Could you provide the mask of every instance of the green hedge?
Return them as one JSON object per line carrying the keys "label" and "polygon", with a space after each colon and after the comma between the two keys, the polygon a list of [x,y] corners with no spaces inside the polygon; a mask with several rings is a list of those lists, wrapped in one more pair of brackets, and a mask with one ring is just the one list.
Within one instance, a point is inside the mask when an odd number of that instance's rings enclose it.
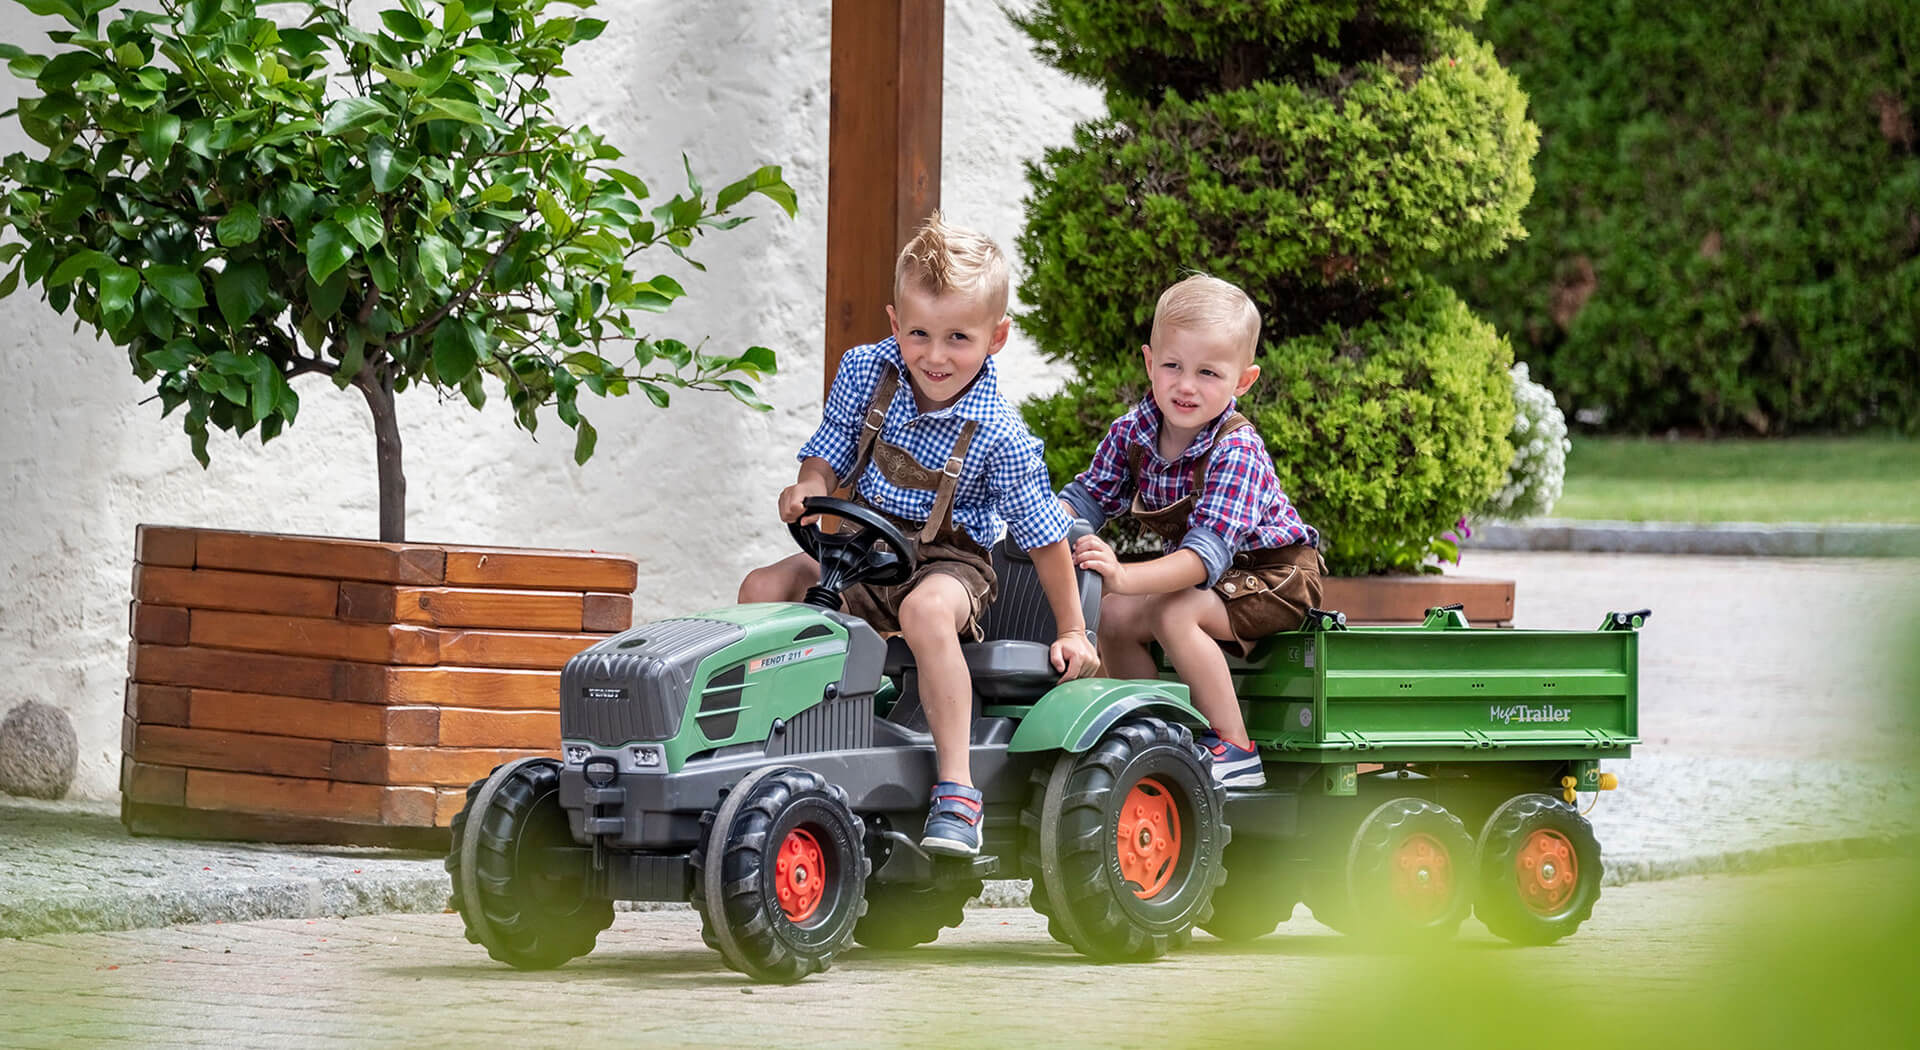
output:
{"label": "green hedge", "polygon": [[1505,477],[1514,407],[1507,343],[1427,270],[1486,258],[1524,232],[1518,218],[1530,194],[1537,130],[1525,118],[1525,97],[1490,49],[1455,23],[1478,12],[1482,0],[1351,0],[1317,4],[1276,0],[1044,0],[1025,21],[1042,55],[1107,89],[1110,116],[1078,127],[1074,144],[1029,167],[1028,224],[1018,243],[1027,266],[1020,322],[1049,357],[1073,364],[1078,381],[1025,407],[1059,483],[1083,469],[1111,420],[1147,393],[1139,355],[1159,292],[1195,269],[1244,287],[1262,311],[1261,379],[1241,404],[1261,431],[1290,498],[1321,534],[1332,571],[1351,574],[1422,567],[1437,536],[1491,495]]}
{"label": "green hedge", "polygon": [[1485,32],[1532,96],[1534,118],[1545,128],[1537,171],[1540,189],[1523,217],[1534,238],[1492,264],[1457,267],[1450,279],[1515,342],[1562,403],[1611,429],[1640,432],[1672,427],[1766,432],[1889,427],[1920,434],[1920,59],[1920,5],[1907,0],[1813,0],[1791,5],[1708,0],[1694,2],[1538,0],[1492,6]]}

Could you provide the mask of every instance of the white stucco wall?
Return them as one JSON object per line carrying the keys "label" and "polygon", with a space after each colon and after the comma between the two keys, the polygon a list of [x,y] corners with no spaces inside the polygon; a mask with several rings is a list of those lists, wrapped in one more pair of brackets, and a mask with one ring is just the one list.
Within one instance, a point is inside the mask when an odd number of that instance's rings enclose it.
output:
{"label": "white stucco wall", "polygon": [[[534,443],[496,402],[482,412],[414,390],[399,399],[409,487],[409,537],[421,540],[607,549],[636,553],[641,563],[635,615],[644,618],[730,601],[740,575],[791,546],[772,511],[776,492],[793,477],[792,454],[817,421],[822,383],[829,4],[687,4],[656,0],[603,0],[595,13],[611,22],[606,35],[575,50],[560,109],[606,133],[652,187],[671,188],[684,150],[710,185],[765,163],[781,163],[800,200],[798,221],[767,215],[698,249],[706,275],[652,262],[682,278],[690,294],[657,329],[687,339],[709,334],[717,347],[771,346],[779,353],[781,373],[762,390],[776,411],[757,415],[717,395],[686,394],[662,412],[640,397],[585,404],[601,435],[596,457],[582,469],[571,464],[571,433],[551,419]],[[74,795],[108,799],[116,793],[133,529],[141,522],[358,536],[377,532],[371,428],[362,402],[318,377],[302,378],[299,422],[269,446],[215,433],[207,471],[194,462],[176,419],[162,420],[118,349],[90,338],[24,288],[0,304],[0,565],[5,571],[0,610],[0,713],[27,698],[51,703],[71,713],[82,747]],[[1039,64],[992,0],[947,0],[943,204],[953,220],[989,231],[1009,250],[1021,224],[1022,162],[1069,138],[1072,125],[1099,110],[1098,94]],[[999,359],[1009,392],[1022,396],[1051,390],[1060,378],[1017,332]],[[38,50],[50,25],[9,4],[0,15],[0,39]],[[30,146],[13,120],[0,129],[0,154]],[[19,92],[11,77],[0,78],[0,109],[13,104]]]}

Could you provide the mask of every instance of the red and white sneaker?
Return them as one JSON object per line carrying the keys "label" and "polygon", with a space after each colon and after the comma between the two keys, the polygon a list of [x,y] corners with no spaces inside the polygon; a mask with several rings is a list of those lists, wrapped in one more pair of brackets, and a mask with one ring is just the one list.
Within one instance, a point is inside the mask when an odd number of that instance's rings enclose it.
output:
{"label": "red and white sneaker", "polygon": [[1257,747],[1243,748],[1224,740],[1210,730],[1202,733],[1197,742],[1210,754],[1211,774],[1214,782],[1230,789],[1251,789],[1265,786],[1266,780]]}

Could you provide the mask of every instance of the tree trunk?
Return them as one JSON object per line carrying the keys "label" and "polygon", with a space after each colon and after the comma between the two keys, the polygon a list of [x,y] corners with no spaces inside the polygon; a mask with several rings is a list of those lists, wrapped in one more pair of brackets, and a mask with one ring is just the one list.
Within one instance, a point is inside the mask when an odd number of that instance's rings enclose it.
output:
{"label": "tree trunk", "polygon": [[402,468],[402,445],[397,423],[392,378],[389,368],[383,363],[362,368],[351,382],[363,392],[368,403],[375,430],[379,494],[379,539],[383,542],[405,542],[406,483]]}

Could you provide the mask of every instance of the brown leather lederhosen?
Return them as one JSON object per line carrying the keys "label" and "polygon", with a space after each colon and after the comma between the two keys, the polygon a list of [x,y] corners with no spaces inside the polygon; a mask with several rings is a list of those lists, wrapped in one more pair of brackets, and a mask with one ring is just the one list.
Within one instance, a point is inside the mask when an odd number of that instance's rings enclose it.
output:
{"label": "brown leather lederhosen", "polygon": [[[1318,550],[1306,543],[1289,546],[1238,551],[1213,589],[1224,601],[1234,640],[1221,642],[1246,657],[1257,641],[1276,632],[1297,627],[1321,600],[1325,565]],[[1197,497],[1202,490],[1213,453],[1228,434],[1253,424],[1237,411],[1221,422],[1211,445],[1195,465],[1189,494],[1162,508],[1148,509],[1141,500],[1141,470],[1146,448],[1136,443],[1129,448],[1129,464],[1135,491],[1130,512],[1143,526],[1175,545],[1185,536]]]}
{"label": "brown leather lederhosen", "polygon": [[952,519],[952,510],[964,461],[978,422],[967,420],[942,470],[923,466],[909,451],[879,439],[886,416],[898,388],[898,372],[890,365],[885,368],[867,412],[854,464],[845,476],[837,479],[836,494],[871,507],[857,492],[857,483],[870,461],[891,484],[901,488],[935,492],[935,498],[926,523],[914,523],[889,515],[915,548],[921,562],[906,582],[891,586],[854,585],[841,594],[848,612],[863,618],[878,631],[899,631],[898,609],[909,592],[930,574],[943,573],[958,578],[972,599],[972,609],[962,635],[976,639],[981,636],[980,617],[998,589],[989,553]]}

